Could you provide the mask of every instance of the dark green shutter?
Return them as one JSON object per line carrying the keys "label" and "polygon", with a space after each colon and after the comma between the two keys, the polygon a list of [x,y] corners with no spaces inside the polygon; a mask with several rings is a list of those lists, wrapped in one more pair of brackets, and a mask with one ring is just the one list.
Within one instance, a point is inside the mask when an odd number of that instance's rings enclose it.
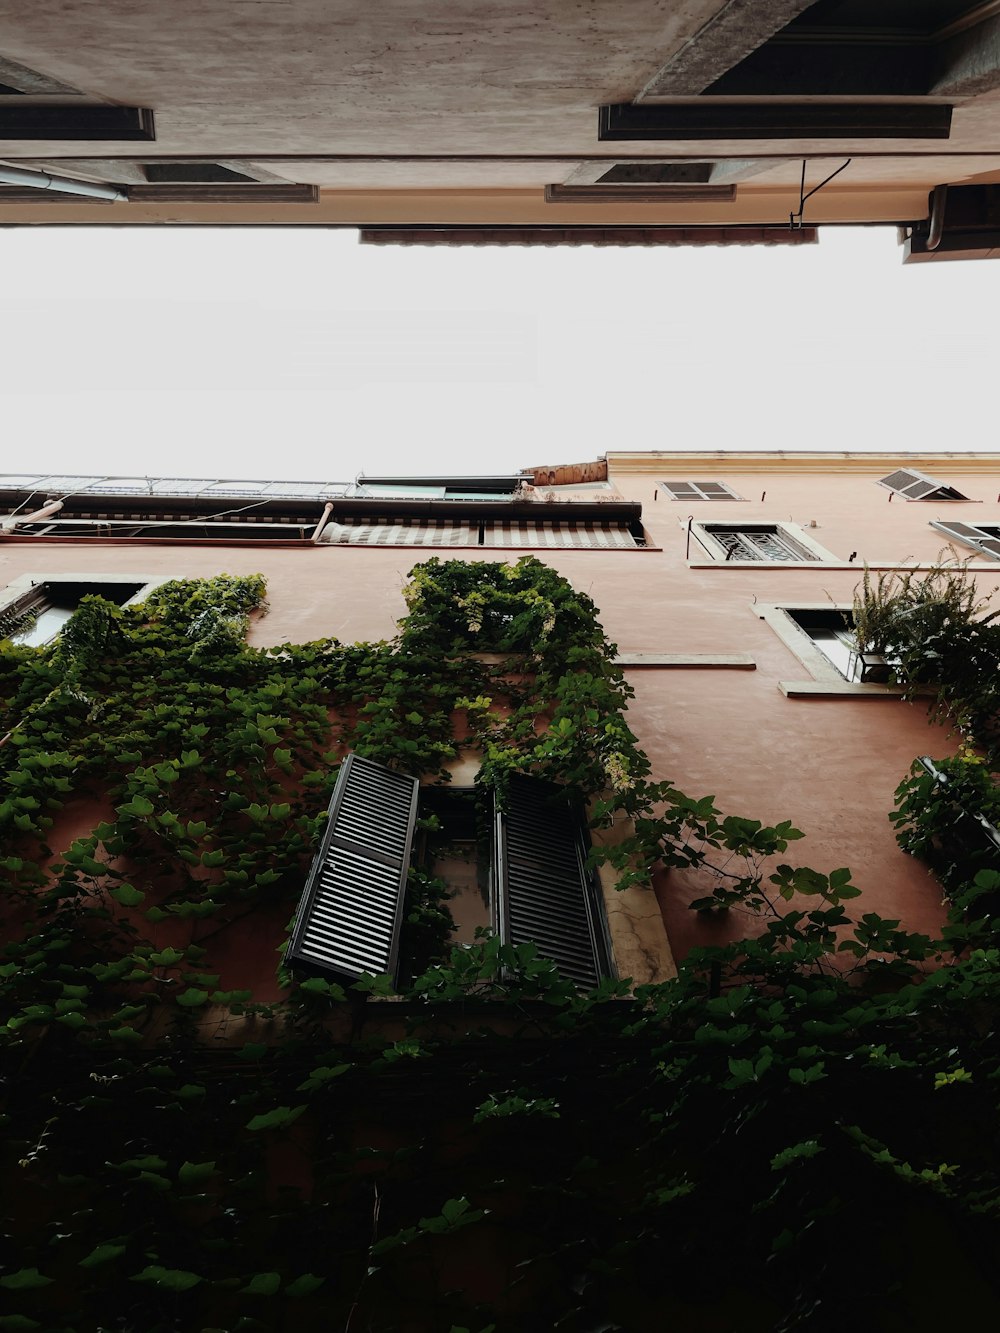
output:
{"label": "dark green shutter", "polygon": [[418,780],[351,754],[342,765],[330,806],[329,822],[300,902],[287,956],[290,965],[350,979],[366,973],[395,975],[404,896],[417,803]]}
{"label": "dark green shutter", "polygon": [[610,950],[602,899],[594,876],[585,869],[588,841],[581,813],[568,804],[559,789],[537,780],[520,777],[511,780],[506,809],[495,814],[495,862],[499,934],[503,942],[517,945],[533,941],[541,954],[555,962],[560,973],[584,989],[595,987],[602,976],[611,975]]}

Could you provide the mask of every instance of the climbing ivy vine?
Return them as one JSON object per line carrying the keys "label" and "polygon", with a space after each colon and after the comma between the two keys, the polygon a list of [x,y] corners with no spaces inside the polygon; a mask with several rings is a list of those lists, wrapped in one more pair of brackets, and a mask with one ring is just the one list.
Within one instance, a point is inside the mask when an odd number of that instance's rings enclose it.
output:
{"label": "climbing ivy vine", "polygon": [[[822,872],[776,862],[801,833],[786,822],[770,827],[655,780],[625,718],[630,693],[590,601],[538,560],[513,565],[430,560],[413,571],[398,632],[390,643],[246,646],[246,618],[264,613],[263,580],[226,577],[166,584],[137,608],[87,598],[52,648],[0,647],[0,762],[4,940],[0,973],[5,1205],[1,1330],[216,1330],[475,1331],[835,1328],[877,1307],[882,1328],[929,1328],[964,1299],[994,1299],[1000,1193],[993,1133],[1000,1060],[992,1016],[1000,996],[1000,955],[991,937],[931,941],[871,914],[847,915],[857,891],[846,868]],[[350,987],[286,976],[261,995],[241,972],[241,951],[277,951],[303,882],[340,761],[348,750],[441,782],[464,751],[481,757],[480,782],[499,794],[516,771],[555,779],[588,801],[595,826],[627,815],[634,833],[605,852],[622,888],[647,879],[652,864],[698,871],[706,887],[694,910],[747,915],[747,938],[692,954],[675,983],[578,995],[530,945],[512,949],[490,936],[452,951],[446,888],[422,870],[412,873],[407,908],[421,952],[402,996],[376,976]],[[925,1277],[943,1255],[951,1278],[939,1298]]]}

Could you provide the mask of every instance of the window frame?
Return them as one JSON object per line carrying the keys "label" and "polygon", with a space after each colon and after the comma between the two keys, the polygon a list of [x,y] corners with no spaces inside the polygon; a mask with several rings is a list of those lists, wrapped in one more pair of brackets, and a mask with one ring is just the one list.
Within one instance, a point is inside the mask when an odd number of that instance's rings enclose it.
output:
{"label": "window frame", "polygon": [[[1000,561],[1000,524],[993,525],[966,523],[957,524],[949,521],[931,520],[929,525],[942,533],[951,541],[959,542],[987,560]],[[970,528],[982,534],[982,539],[978,540],[955,531],[955,527]],[[996,537],[983,529],[994,528],[998,531]],[[992,550],[984,542],[996,543],[996,550]]]}
{"label": "window frame", "polygon": [[[299,897],[286,956],[290,968],[348,983],[367,973],[360,956],[378,952],[386,973],[396,983],[403,938],[406,889],[410,868],[423,851],[415,831],[423,793],[435,786],[351,752],[344,758],[328,808],[328,819]],[[540,955],[551,960],[564,978],[587,990],[617,976],[612,939],[600,880],[590,865],[584,811],[558,798],[559,789],[536,778],[516,775],[510,779],[506,802],[494,796],[489,821],[488,907],[492,930],[503,944],[536,943]],[[573,847],[573,860],[552,865],[552,846]],[[387,822],[379,823],[380,800],[394,806]],[[376,862],[380,880],[371,887],[364,875]],[[533,838],[534,821],[543,820],[547,836]],[[362,814],[360,797],[373,792],[370,806]],[[515,879],[511,874],[511,860],[519,861]],[[578,890],[579,906],[571,897]]]}
{"label": "window frame", "polygon": [[[952,503],[958,502],[975,503],[952,487],[913,468],[902,466],[885,477],[877,479],[876,485],[910,502],[922,502],[938,501]],[[920,484],[925,484],[933,488],[920,496],[909,495],[905,492]],[[905,473],[911,480],[905,485],[889,484],[892,477]],[[950,491],[954,494],[943,493]]]}
{"label": "window frame", "polygon": [[[848,680],[818,646],[808,632],[794,618],[793,612],[853,612],[853,603],[829,602],[806,602],[797,600],[777,603],[756,602],[747,608],[757,619],[762,620],[788,650],[809,672],[809,680],[792,681],[780,679],[777,686],[787,697],[901,697],[904,691],[902,686],[888,683]],[[932,694],[932,688],[917,687],[916,694]]]}
{"label": "window frame", "polygon": [[[17,604],[41,586],[60,584],[78,585],[82,584],[93,585],[93,592],[83,595],[100,595],[101,586],[118,586],[122,584],[139,584],[136,592],[120,605],[124,608],[139,604],[156,588],[170,581],[175,575],[153,575],[133,574],[128,571],[100,574],[82,571],[70,573],[50,573],[26,574],[18,577],[0,591],[0,619],[16,608]],[[43,647],[52,643],[61,631],[57,631],[42,643],[34,646]],[[0,635],[0,642],[11,642],[7,636]]]}
{"label": "window frame", "polygon": [[[732,501],[745,502],[745,497],[739,494],[727,483],[712,480],[707,484],[717,485],[723,489],[724,495],[712,495],[703,493],[701,489],[707,482],[696,482],[685,479],[674,481],[659,481],[658,485],[668,496],[672,502],[690,502]],[[695,493],[690,495],[673,493],[672,487],[681,485],[695,488]]]}
{"label": "window frame", "polygon": [[[748,522],[727,524],[712,520],[693,522],[690,528],[704,551],[715,563],[732,567],[756,567],[766,565],[778,568],[794,565],[810,565],[826,563],[839,563],[834,555],[816,542],[797,524],[779,521],[754,523]],[[751,533],[756,530],[774,536],[787,546],[805,551],[806,555],[789,560],[747,559],[732,559],[725,547],[713,534],[718,530],[725,530],[740,533]]]}

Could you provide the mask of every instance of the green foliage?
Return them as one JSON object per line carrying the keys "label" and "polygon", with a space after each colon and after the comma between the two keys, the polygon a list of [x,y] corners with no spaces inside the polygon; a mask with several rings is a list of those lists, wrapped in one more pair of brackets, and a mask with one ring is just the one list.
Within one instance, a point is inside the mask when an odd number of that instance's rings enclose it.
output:
{"label": "green foliage", "polygon": [[[0,650],[0,823],[7,931],[0,971],[7,1081],[2,1126],[11,1234],[21,1249],[0,1281],[9,1304],[0,1328],[254,1329],[468,1329],[506,1333],[674,1327],[748,1332],[857,1326],[858,1311],[894,1309],[911,1330],[954,1318],[954,1291],[998,1292],[991,1256],[1000,1248],[1000,1178],[992,1130],[1000,1065],[993,1020],[1000,998],[1000,954],[987,920],[977,936],[930,941],[872,913],[848,913],[857,892],[847,868],[819,871],[789,862],[801,831],[725,811],[656,781],[625,720],[630,694],[589,600],[536,560],[510,565],[431,561],[415,569],[398,635],[390,644],[245,646],[245,618],[263,608],[261,579],[178,580],[127,610],[90,599],[54,648]],[[690,954],[675,981],[631,993],[627,979],[581,995],[533,945],[508,946],[486,932],[469,948],[450,948],[446,887],[425,871],[411,873],[406,908],[412,938],[405,995],[377,976],[348,988],[314,977],[260,997],[238,986],[241,950],[278,942],[300,891],[340,760],[348,749],[442,781],[463,747],[484,754],[482,784],[502,796],[512,773],[546,776],[591,801],[595,824],[635,830],[593,856],[612,864],[622,888],[646,881],[653,864],[698,875],[709,887],[693,907],[746,923],[746,938]],[[68,802],[107,797],[103,818],[85,837],[66,834]],[[950,1269],[936,1305],[925,1274],[942,1253]],[[912,808],[914,851],[940,835]]]}

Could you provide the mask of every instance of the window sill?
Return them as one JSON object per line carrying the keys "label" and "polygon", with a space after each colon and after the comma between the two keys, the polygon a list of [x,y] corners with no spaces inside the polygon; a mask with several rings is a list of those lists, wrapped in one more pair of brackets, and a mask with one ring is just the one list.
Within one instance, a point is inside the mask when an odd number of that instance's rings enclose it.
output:
{"label": "window sill", "polygon": [[[822,697],[837,698],[842,697],[865,698],[885,697],[902,698],[905,694],[903,687],[894,685],[851,683],[843,680],[839,682],[822,680],[778,681],[778,688],[787,697]],[[912,692],[919,696],[932,696],[935,692],[932,687],[921,687]]]}
{"label": "window sill", "polygon": [[[861,575],[865,567],[862,562],[847,563],[832,561],[717,561],[707,560],[687,560],[689,569],[736,569],[762,571],[790,570],[801,571],[815,570],[852,571]],[[930,571],[939,567],[934,563],[884,562],[869,562],[867,568],[872,571]],[[971,573],[997,574],[996,563],[969,564],[968,568]]]}
{"label": "window sill", "polygon": [[756,669],[756,659],[745,655],[681,654],[621,653],[614,660],[615,665],[627,668],[686,668],[752,670]]}

